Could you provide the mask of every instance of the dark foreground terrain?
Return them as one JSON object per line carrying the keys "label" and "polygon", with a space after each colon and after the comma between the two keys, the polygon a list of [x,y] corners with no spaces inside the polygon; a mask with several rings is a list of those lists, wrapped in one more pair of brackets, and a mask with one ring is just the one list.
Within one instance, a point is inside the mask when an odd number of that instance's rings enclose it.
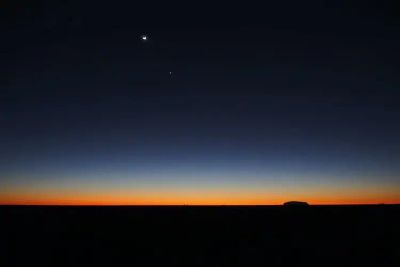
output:
{"label": "dark foreground terrain", "polygon": [[193,206],[173,207],[46,207],[0,206],[0,267],[15,266],[311,266],[400,266],[400,206],[390,205],[377,205],[375,206],[320,206],[298,207],[268,206],[222,207],[197,207]]}

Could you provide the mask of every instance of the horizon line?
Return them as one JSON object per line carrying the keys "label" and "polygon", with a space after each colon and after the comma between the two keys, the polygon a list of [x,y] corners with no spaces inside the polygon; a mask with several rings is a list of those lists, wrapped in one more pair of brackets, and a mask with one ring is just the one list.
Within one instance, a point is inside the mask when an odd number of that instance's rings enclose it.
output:
{"label": "horizon line", "polygon": [[[248,207],[279,206],[286,206],[284,203],[280,204],[174,204],[170,205],[166,204],[109,204],[0,204],[0,208],[2,206],[26,206],[49,207],[184,207],[188,206],[201,207],[219,207],[223,206],[238,207]],[[393,206],[400,205],[400,203],[352,203],[330,204],[312,204],[308,203],[308,206],[380,206],[378,205]]]}

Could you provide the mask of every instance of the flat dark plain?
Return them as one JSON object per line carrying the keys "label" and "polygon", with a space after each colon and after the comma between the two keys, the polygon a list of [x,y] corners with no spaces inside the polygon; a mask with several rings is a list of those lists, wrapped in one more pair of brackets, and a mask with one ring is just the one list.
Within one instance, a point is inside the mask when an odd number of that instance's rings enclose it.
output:
{"label": "flat dark plain", "polygon": [[297,207],[272,206],[189,206],[0,206],[0,266],[183,266],[400,266],[400,205],[341,205]]}

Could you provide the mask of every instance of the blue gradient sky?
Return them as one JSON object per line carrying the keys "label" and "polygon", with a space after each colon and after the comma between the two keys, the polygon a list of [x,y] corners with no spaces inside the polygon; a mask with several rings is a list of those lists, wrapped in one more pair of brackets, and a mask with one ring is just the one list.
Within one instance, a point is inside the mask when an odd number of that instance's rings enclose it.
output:
{"label": "blue gradient sky", "polygon": [[[0,64],[6,70],[2,80],[0,96],[0,203],[15,204],[275,204],[294,199],[304,200],[314,203],[400,203],[400,103],[398,63],[395,59],[400,45],[397,35],[397,18],[391,15],[392,8],[366,5],[362,8],[339,1],[337,9],[318,4],[309,6],[297,3],[292,9],[278,3],[262,9],[263,13],[248,13],[240,8],[233,8],[235,16],[200,12],[177,13],[171,6],[172,17],[162,13],[152,14],[150,19],[141,15],[133,16],[127,11],[139,8],[131,3],[124,7],[70,1],[52,4],[45,2],[28,6],[10,4],[5,8],[7,15],[3,24],[5,57]],[[141,34],[148,34],[148,42],[140,39]]]}

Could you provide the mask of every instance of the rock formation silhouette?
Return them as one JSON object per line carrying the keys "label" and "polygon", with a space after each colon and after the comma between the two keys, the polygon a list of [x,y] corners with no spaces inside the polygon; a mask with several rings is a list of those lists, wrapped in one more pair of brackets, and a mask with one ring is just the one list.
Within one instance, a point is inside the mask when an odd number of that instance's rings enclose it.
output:
{"label": "rock formation silhouette", "polygon": [[287,206],[308,206],[310,205],[306,202],[298,201],[288,201],[290,202],[286,202],[282,205]]}

